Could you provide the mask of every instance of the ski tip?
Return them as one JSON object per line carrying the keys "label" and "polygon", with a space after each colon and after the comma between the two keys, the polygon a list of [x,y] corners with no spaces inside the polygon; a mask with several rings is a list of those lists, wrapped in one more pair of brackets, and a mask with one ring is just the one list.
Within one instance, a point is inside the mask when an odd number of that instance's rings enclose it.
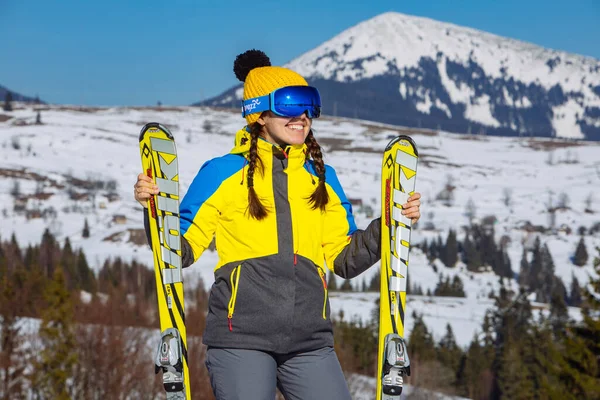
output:
{"label": "ski tip", "polygon": [[419,156],[418,151],[416,144],[413,139],[409,136],[405,135],[399,135],[391,140],[386,147],[385,150],[386,151],[390,150],[395,144],[403,140],[407,141],[410,143],[414,150],[414,152],[417,157]]}
{"label": "ski tip", "polygon": [[151,129],[157,129],[161,130],[166,134],[169,139],[173,139],[173,137],[167,127],[159,123],[155,122],[151,122],[144,125],[140,132],[139,139],[139,141],[142,141],[144,136],[145,132]]}

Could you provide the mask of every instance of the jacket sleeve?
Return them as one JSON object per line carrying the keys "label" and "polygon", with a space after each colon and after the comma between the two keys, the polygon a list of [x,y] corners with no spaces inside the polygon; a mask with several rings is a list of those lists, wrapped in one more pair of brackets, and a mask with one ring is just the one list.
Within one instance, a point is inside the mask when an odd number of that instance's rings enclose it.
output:
{"label": "jacket sleeve", "polygon": [[323,226],[323,246],[327,265],[338,275],[344,278],[352,278],[357,276],[377,262],[381,258],[380,243],[380,219],[373,220],[365,230],[357,229],[355,223],[350,202],[347,199],[333,168],[326,166],[326,181],[329,185],[329,201],[326,211],[326,217]]}
{"label": "jacket sleeve", "polygon": [[[197,261],[202,253],[210,244],[213,238],[223,204],[221,201],[223,197],[217,189],[221,183],[216,162],[209,161],[203,165],[190,186],[180,205],[180,226],[182,250],[182,267],[187,267]],[[144,224],[148,242],[151,246],[149,219],[147,210],[144,210]]]}
{"label": "jacket sleeve", "polygon": [[222,191],[218,190],[222,182],[222,176],[218,168],[218,162],[214,159],[205,163],[200,169],[181,202],[180,207],[180,226],[182,238],[182,242],[187,242],[191,250],[193,262],[197,261],[206,248],[208,248],[214,236],[219,221],[220,215],[224,208],[225,200]]}

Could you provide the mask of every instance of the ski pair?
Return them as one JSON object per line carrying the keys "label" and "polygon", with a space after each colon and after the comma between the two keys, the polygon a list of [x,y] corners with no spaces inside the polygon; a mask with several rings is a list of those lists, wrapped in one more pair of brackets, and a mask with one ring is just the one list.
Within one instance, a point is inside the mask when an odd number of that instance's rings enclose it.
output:
{"label": "ski pair", "polygon": [[401,135],[390,141],[383,154],[381,181],[382,185],[381,244],[381,273],[377,384],[376,400],[396,400],[400,398],[405,376],[410,374],[410,363],[404,338],[404,327],[407,283],[408,262],[412,224],[411,219],[402,215],[402,206],[415,191],[415,187],[418,158],[417,146],[409,136]]}
{"label": "ski pair", "polygon": [[[163,371],[163,383],[169,400],[191,399],[189,380],[184,309],[183,285],[181,267],[181,242],[179,224],[179,182],[177,156],[173,137],[167,128],[157,123],[150,123],[145,125],[140,134],[140,147],[143,169],[159,187],[159,193],[149,200],[148,211],[157,288],[161,336],[156,358],[156,373]],[[385,148],[382,165],[381,274],[377,385],[377,400],[397,400],[401,394],[405,376],[410,374],[410,363],[405,342],[403,338],[405,313],[408,260],[412,222],[401,214],[402,206],[415,189],[418,155],[417,147],[410,137],[402,135],[393,139]]]}
{"label": "ski pair", "polygon": [[182,250],[180,232],[179,205],[179,181],[178,162],[174,138],[166,127],[157,123],[148,123],[141,129],[139,141],[143,171],[152,179],[159,189],[159,193],[149,198],[147,210],[150,224],[150,233],[156,282],[161,335],[155,361],[155,374],[162,371],[163,385],[167,393],[167,400],[191,400],[189,377],[186,332],[184,310],[184,297],[182,267]]}

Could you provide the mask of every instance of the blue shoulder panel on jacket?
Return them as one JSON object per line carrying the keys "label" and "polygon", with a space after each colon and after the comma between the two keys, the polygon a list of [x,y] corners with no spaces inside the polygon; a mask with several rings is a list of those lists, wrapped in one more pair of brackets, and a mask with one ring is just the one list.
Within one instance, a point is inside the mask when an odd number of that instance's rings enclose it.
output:
{"label": "blue shoulder panel on jacket", "polygon": [[[352,206],[347,198],[339,181],[336,173],[333,167],[325,164],[325,173],[326,183],[330,185],[339,198],[343,207],[346,211],[346,216],[349,226],[349,230],[348,235],[353,234],[357,229],[354,218],[352,212]],[[314,166],[314,160],[309,160],[310,168],[305,165],[305,167],[308,171],[310,173],[317,176]]]}
{"label": "blue shoulder panel on jacket", "polygon": [[180,230],[182,235],[185,235],[193,220],[197,212],[207,199],[211,197],[225,180],[243,168],[246,160],[243,156],[236,154],[227,154],[227,155],[209,160],[203,164],[187,191],[180,204]]}

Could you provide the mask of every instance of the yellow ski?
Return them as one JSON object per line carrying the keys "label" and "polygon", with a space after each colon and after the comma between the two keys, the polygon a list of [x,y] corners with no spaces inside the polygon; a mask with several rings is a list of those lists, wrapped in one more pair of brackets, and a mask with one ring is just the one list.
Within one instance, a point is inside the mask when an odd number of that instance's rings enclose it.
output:
{"label": "yellow ski", "polygon": [[410,375],[410,363],[404,338],[404,323],[406,299],[406,291],[411,230],[412,221],[401,214],[402,206],[414,192],[418,159],[418,153],[415,143],[410,137],[402,135],[390,141],[385,150],[382,165],[381,270],[380,303],[377,384],[377,400],[398,400],[402,391],[405,375]]}
{"label": "yellow ski", "polygon": [[157,184],[160,192],[149,199],[147,208],[150,224],[150,231],[156,281],[161,337],[156,356],[155,372],[163,372],[163,384],[166,391],[168,400],[191,400],[189,377],[184,308],[184,302],[179,211],[179,186],[178,163],[174,138],[166,127],[157,123],[148,123],[142,128],[139,139],[143,171]]}

